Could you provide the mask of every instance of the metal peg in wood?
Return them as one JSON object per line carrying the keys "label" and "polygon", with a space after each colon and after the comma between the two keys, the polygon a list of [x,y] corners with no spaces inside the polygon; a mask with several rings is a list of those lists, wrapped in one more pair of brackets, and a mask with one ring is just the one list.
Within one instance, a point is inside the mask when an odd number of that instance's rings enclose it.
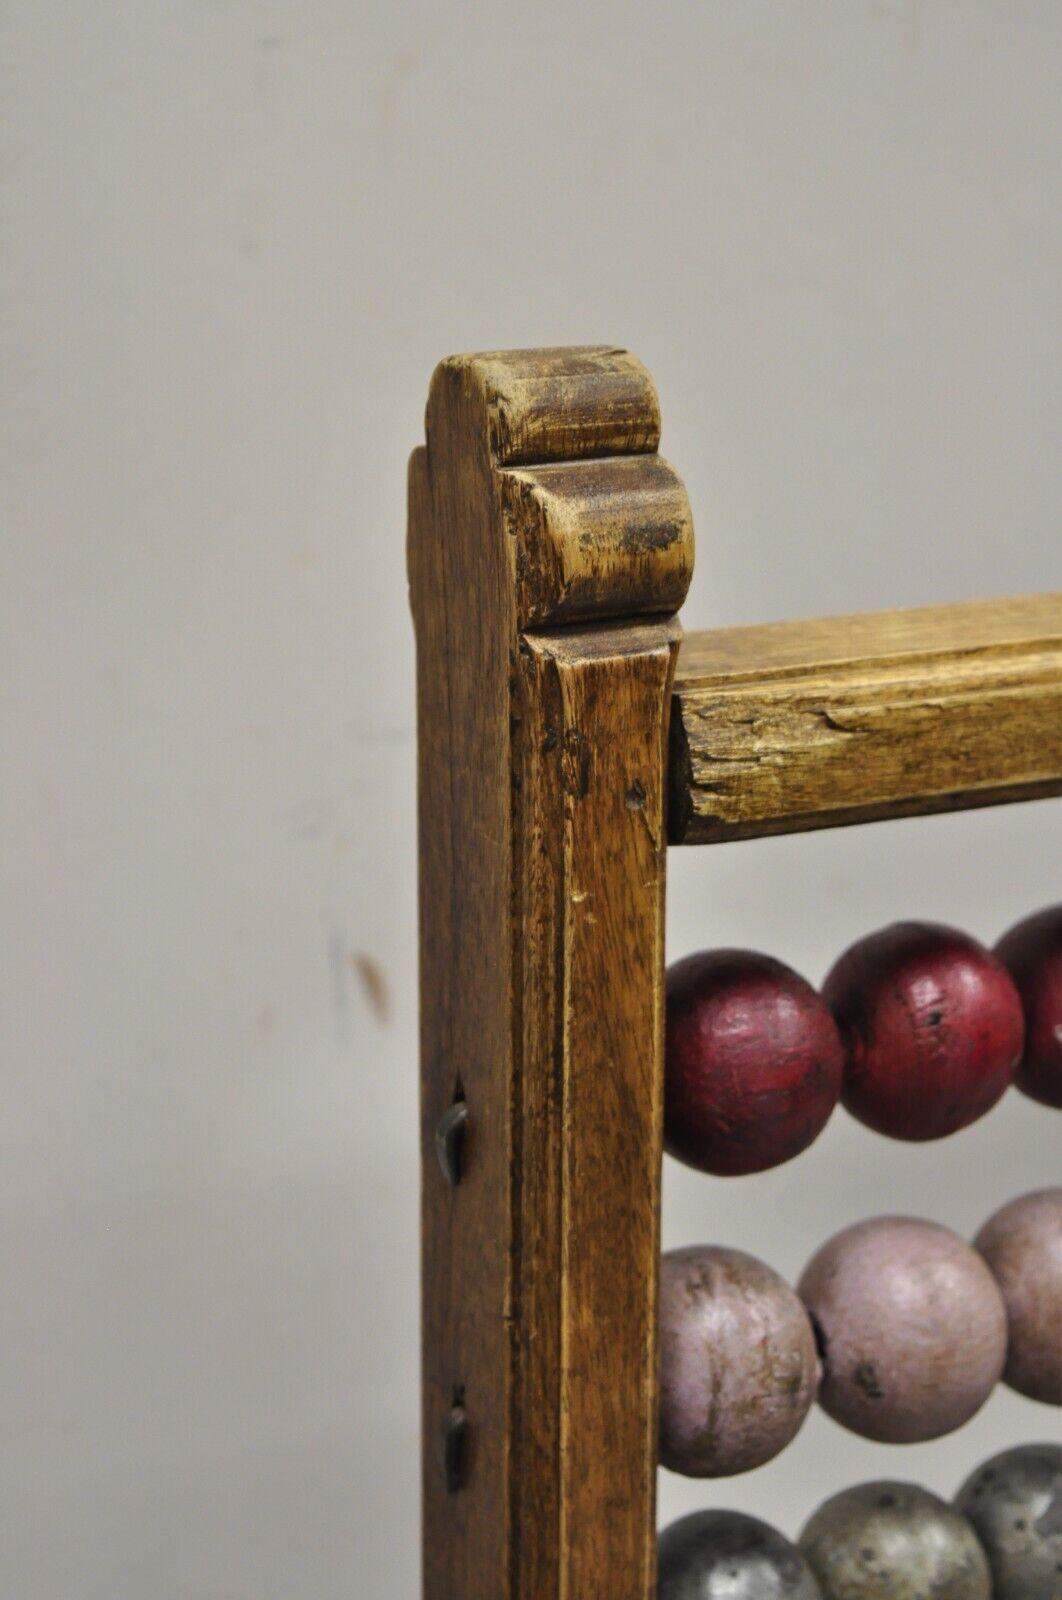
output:
{"label": "metal peg in wood", "polygon": [[462,1099],[451,1105],[438,1124],[435,1134],[435,1148],[441,1171],[449,1183],[454,1186],[459,1184],[462,1174],[462,1156],[466,1129],[469,1121],[469,1108]]}
{"label": "metal peg in wood", "polygon": [[440,1434],[440,1455],[447,1494],[456,1494],[463,1484],[468,1432],[468,1417],[463,1405],[455,1404],[444,1418]]}

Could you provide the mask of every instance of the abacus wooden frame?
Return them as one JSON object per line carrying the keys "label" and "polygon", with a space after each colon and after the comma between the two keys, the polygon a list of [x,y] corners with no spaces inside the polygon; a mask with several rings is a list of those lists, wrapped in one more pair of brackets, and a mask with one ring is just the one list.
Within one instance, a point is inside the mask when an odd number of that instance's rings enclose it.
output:
{"label": "abacus wooden frame", "polygon": [[424,1596],[429,1600],[649,1600],[654,1586],[656,1446],[656,1298],[661,1154],[663,915],[667,814],[672,842],[708,842],[1062,793],[1062,595],[693,635],[681,641],[676,616],[692,574],[692,522],[681,480],[658,455],[659,409],[649,374],[625,350],[592,347],[454,357],[435,371],[426,412],[427,444],[410,458],[408,557],[417,646],[421,1053]]}

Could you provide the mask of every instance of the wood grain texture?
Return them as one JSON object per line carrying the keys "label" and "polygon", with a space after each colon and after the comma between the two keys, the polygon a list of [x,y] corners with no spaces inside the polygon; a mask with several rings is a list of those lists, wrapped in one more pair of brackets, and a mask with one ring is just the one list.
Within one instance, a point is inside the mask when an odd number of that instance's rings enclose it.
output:
{"label": "wood grain texture", "polygon": [[686,636],[680,655],[672,714],[669,820],[672,842],[704,843],[993,804],[1062,792],[1062,594],[734,629]]}
{"label": "wood grain texture", "polygon": [[688,498],[678,474],[657,455],[607,457],[593,462],[565,463],[503,472],[500,479],[506,528],[511,541],[519,626],[528,627],[638,614],[650,596],[653,610],[673,614],[684,601],[693,572],[693,527]]}
{"label": "wood grain texture", "polygon": [[[673,620],[644,621],[677,594],[673,566],[655,556],[689,540],[681,485],[653,456],[660,423],[651,383],[627,354],[605,349],[454,358],[437,369],[429,396],[426,449],[415,451],[410,468],[409,573],[417,638],[421,1013],[424,1583],[429,1600],[572,1600],[603,1592],[643,1600],[652,1591],[656,1390],[655,1314],[661,1137],[665,738],[678,630]],[[539,574],[561,573],[561,584],[522,614],[556,622],[573,571],[589,616],[629,606],[628,619],[548,632],[522,631],[516,545]],[[432,1152],[437,1121],[459,1095],[471,1114],[461,1182],[447,1186]],[[468,1448],[459,1492],[447,1495],[435,1448],[442,1419],[457,1401],[468,1412]],[[533,457],[519,489],[526,522],[513,538],[511,462]],[[582,568],[557,555],[572,542],[591,551]],[[616,451],[645,454],[646,472],[627,472]],[[552,476],[534,457],[575,459]]]}
{"label": "wood grain texture", "polygon": [[677,637],[673,622],[588,633],[527,635],[523,657],[521,831],[525,844],[523,1027],[520,1247],[527,1346],[521,1377],[525,1403],[512,1437],[527,1440],[526,1464],[514,1472],[527,1595],[581,1596],[601,1591],[648,1596],[653,1572],[656,1444],[656,1297],[661,1149],[665,726]]}
{"label": "wood grain texture", "polygon": [[627,351],[606,345],[511,352],[498,352],[451,358],[437,369],[436,377],[457,368],[473,374],[483,400],[488,444],[492,458],[498,464],[540,463],[581,458],[656,452],[660,436],[660,410],[655,388],[645,367]]}

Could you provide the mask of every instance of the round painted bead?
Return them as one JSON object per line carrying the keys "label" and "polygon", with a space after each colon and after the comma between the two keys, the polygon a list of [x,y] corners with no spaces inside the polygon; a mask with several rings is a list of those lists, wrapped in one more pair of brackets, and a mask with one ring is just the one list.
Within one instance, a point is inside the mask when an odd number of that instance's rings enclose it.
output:
{"label": "round painted bead", "polygon": [[823,1600],[820,1588],[800,1552],[775,1529],[753,1517],[732,1511],[715,1510],[693,1513],[670,1525],[658,1538],[658,1600]]}
{"label": "round painted bead", "polygon": [[691,1247],[666,1253],[661,1260],[660,1307],[661,1385],[660,1418],[660,1461],[665,1467],[692,1477],[730,1476],[755,1468],[778,1454],[798,1432],[815,1398],[819,1369],[813,1331],[801,1301],[778,1274],[758,1260],[739,1251],[713,1247]]}
{"label": "round painted bead", "polygon": [[800,1153],[816,1138],[832,1113],[840,1093],[843,1057],[837,1029],[823,1000],[802,977],[774,958],[748,951],[715,950],[689,956],[668,969],[666,991],[665,1148],[688,1165],[716,1175],[748,1174],[776,1166]]}
{"label": "round painted bead", "polygon": [[1062,1187],[1030,1193],[1005,1205],[984,1225],[974,1244],[988,1265],[1002,1293],[1008,1320],[1008,1353],[1003,1378],[1010,1387],[1035,1400],[1062,1406]]}
{"label": "round painted bead", "polygon": [[840,1028],[847,1055],[841,1101],[856,1118],[877,1131],[899,1139],[925,1141],[947,1136],[977,1120],[999,1100],[1014,1076],[1022,1049],[1024,1026],[1020,999],[1008,972],[991,953],[965,934],[932,923],[896,923],[855,943],[837,960],[822,989]]}
{"label": "round painted bead", "polygon": [[823,1367],[818,1400],[831,1417],[857,1434],[882,1442],[908,1443],[933,1439],[961,1426],[980,1409],[1002,1374],[1006,1351],[1006,1315],[999,1289],[981,1257],[954,1233],[932,1222],[884,1216],[845,1229],[823,1245],[807,1266],[797,1287],[815,1325]]}
{"label": "round painted bead", "polygon": [[972,1524],[986,1552],[992,1573],[994,1600],[1058,1600],[1062,1592],[1062,1447],[1055,1444],[1034,1444],[1005,1451],[981,1465],[960,1489],[955,1505]]}
{"label": "round painted bead", "polygon": [[1015,1079],[1016,1086],[1032,1099],[1056,1108],[1062,1108],[1062,904],[1047,908],[1017,924],[998,943],[995,953],[1012,975],[1023,1004],[1026,1029],[1024,1054]]}
{"label": "round painted bead", "polygon": [[819,1581],[825,1600],[936,1600],[992,1600],[991,1578],[987,1559],[969,1522],[943,1501],[922,1488],[905,1483],[877,1482],[853,1487],[827,1500],[807,1523],[798,1544]]}

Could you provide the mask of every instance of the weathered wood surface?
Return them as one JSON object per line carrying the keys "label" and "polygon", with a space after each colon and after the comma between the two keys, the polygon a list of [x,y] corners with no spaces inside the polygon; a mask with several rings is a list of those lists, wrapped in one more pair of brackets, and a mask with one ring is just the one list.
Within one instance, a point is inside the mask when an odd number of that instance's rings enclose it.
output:
{"label": "weathered wood surface", "polygon": [[672,842],[713,842],[1033,798],[1062,792],[1062,594],[688,634],[683,641],[675,681],[668,815]]}
{"label": "weathered wood surface", "polygon": [[[414,452],[410,469],[409,567],[418,656],[422,1181],[424,1587],[427,1600],[575,1600],[603,1593],[644,1600],[653,1585],[656,1398],[655,1326],[661,1137],[665,740],[678,625],[647,619],[680,603],[689,577],[690,521],[681,484],[658,458],[659,408],[645,370],[624,352],[606,349],[453,358],[436,369],[427,410],[427,448]],[[434,1156],[436,1126],[457,1097],[470,1108],[460,1184],[449,1187]],[[436,1447],[445,1417],[458,1406],[468,1419],[458,1492],[448,1493]],[[559,632],[574,617],[600,619]]]}
{"label": "weathered wood surface", "polygon": [[522,1548],[519,1595],[578,1597],[612,1592],[647,1597],[653,1579],[657,1393],[656,1305],[662,1117],[665,728],[678,632],[671,622],[589,633],[527,635],[523,660],[521,799],[523,1008],[516,1273],[523,1297],[514,1423],[513,1530]]}
{"label": "weathered wood surface", "polygon": [[651,612],[673,613],[682,603],[692,576],[693,554],[692,518],[684,487],[672,468],[657,455],[619,457],[506,471],[500,475],[506,527],[511,542],[519,621],[523,628]]}

